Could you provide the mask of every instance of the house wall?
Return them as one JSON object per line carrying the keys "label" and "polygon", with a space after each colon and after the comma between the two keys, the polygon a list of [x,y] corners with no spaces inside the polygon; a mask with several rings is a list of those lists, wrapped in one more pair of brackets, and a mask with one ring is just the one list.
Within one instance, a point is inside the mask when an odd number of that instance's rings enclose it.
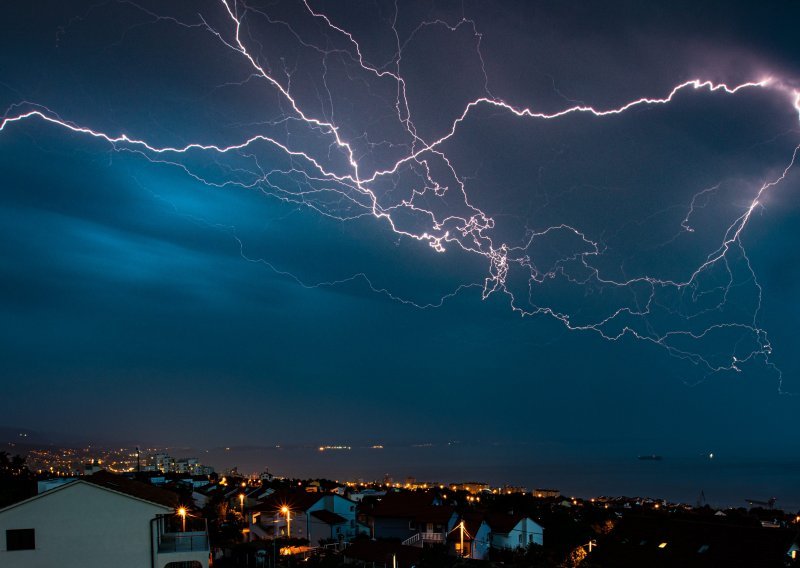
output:
{"label": "house wall", "polygon": [[[171,509],[124,496],[81,482],[77,482],[46,493],[41,497],[0,512],[0,565],[4,568],[109,568],[147,568],[151,566],[151,521],[156,515],[169,513]],[[35,550],[6,551],[6,529],[35,529]]]}
{"label": "house wall", "polygon": [[[312,546],[316,546],[317,542],[313,540],[314,535],[310,535],[311,525],[311,521],[316,520],[302,511],[296,511],[292,510],[290,514],[291,521],[290,525],[292,538],[307,539]],[[277,513],[274,515],[262,514],[259,518],[259,523],[264,528],[267,533],[279,538],[287,536],[287,527],[286,516],[282,513]]]}
{"label": "house wall", "polygon": [[406,540],[419,531],[409,529],[409,523],[411,519],[405,518],[381,517],[373,517],[374,534],[375,538],[390,539],[395,539]]}
{"label": "house wall", "polygon": [[344,518],[347,522],[332,526],[317,519],[313,515],[309,515],[309,540],[312,546],[318,545],[321,539],[331,539],[338,540],[340,536],[342,540],[350,540],[358,534],[359,527],[356,521],[356,503],[338,495],[325,495],[325,496],[308,509],[309,513],[323,509],[334,513]]}
{"label": "house wall", "polygon": [[526,518],[520,520],[514,528],[508,533],[492,533],[491,538],[492,547],[501,548],[505,548],[512,549],[522,547],[526,547],[530,544],[534,544],[543,545],[543,528],[537,523],[531,519]]}
{"label": "house wall", "polygon": [[[311,546],[319,546],[321,540],[336,539],[335,528],[321,521],[313,516],[309,515],[308,538]],[[339,525],[340,533],[343,525]]]}
{"label": "house wall", "polygon": [[[291,536],[297,538],[306,538],[311,546],[317,546],[320,540],[327,539],[338,540],[340,534],[343,540],[350,540],[360,533],[369,534],[369,529],[356,522],[356,504],[340,495],[320,495],[320,499],[305,511],[292,511],[291,518]],[[279,513],[272,516],[265,513],[259,517],[259,524],[265,529],[265,533],[271,536],[274,534],[280,536],[286,527],[285,515]],[[314,517],[311,512],[325,510],[335,513],[344,518],[346,522],[332,526]]]}
{"label": "house wall", "polygon": [[481,560],[485,558],[490,548],[490,530],[488,525],[484,522],[482,522],[479,528],[476,535],[474,535],[473,548],[471,552],[471,558]]}
{"label": "house wall", "polygon": [[203,554],[201,559],[198,552],[175,552],[167,554],[159,554],[156,559],[155,568],[168,568],[170,564],[176,563],[193,562],[191,561],[199,562],[202,568],[208,568],[208,562],[207,553]]}
{"label": "house wall", "polygon": [[[290,513],[291,517],[291,531],[290,536],[293,538],[309,539],[308,530],[308,518],[305,512],[299,511],[293,511]],[[286,521],[285,516],[281,514],[277,517],[278,521],[277,526],[286,529]],[[278,533],[280,536],[281,530],[279,527]]]}
{"label": "house wall", "polygon": [[374,534],[375,538],[389,539],[399,539],[403,541],[419,533],[424,533],[429,532],[438,533],[445,537],[449,529],[454,526],[457,516],[454,512],[450,519],[444,523],[436,523],[418,522],[411,518],[395,517],[377,517],[371,518],[374,528]]}

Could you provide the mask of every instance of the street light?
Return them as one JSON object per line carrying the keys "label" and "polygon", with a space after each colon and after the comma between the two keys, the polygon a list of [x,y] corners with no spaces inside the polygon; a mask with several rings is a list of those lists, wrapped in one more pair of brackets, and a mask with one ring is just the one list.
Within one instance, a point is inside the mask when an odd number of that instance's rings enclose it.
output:
{"label": "street light", "polygon": [[178,514],[182,519],[182,532],[186,532],[186,521],[187,509],[184,507],[180,507],[177,512]]}
{"label": "street light", "polygon": [[244,516],[244,502],[245,496],[242,492],[240,495],[239,493],[240,507],[240,508],[242,516]]}
{"label": "street light", "polygon": [[286,516],[287,526],[287,537],[290,537],[291,533],[291,519],[290,514],[291,514],[290,510],[287,506],[283,506],[280,511]]}

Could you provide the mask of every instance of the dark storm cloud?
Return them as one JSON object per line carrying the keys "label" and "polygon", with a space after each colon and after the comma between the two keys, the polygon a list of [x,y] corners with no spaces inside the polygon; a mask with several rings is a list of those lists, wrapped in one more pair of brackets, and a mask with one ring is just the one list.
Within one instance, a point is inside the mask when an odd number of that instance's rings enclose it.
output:
{"label": "dark storm cloud", "polygon": [[[176,162],[172,166],[37,122],[9,125],[0,135],[0,366],[1,422],[57,430],[76,413],[89,413],[107,424],[108,435],[188,442],[318,440],[322,430],[346,437],[405,439],[462,437],[465,408],[484,438],[515,439],[545,435],[569,448],[589,444],[589,429],[604,439],[593,451],[644,443],[663,448],[725,446],[755,453],[797,443],[766,435],[793,423],[793,399],[777,395],[776,374],[755,360],[740,373],[715,374],[696,387],[697,371],[646,343],[571,333],[547,318],[519,319],[501,296],[482,302],[474,289],[433,310],[418,310],[370,291],[362,277],[337,286],[307,287],[255,260],[262,259],[312,285],[365,272],[374,286],[425,305],[465,282],[483,282],[489,262],[450,248],[444,255],[388,231],[386,223],[365,217],[341,223],[298,203],[282,203],[275,188],[208,187],[185,174],[182,165],[218,184],[231,179],[248,185],[256,171],[248,155],[146,156]],[[750,93],[732,98],[686,93],[674,105],[596,121],[580,115],[553,122],[518,120],[496,110],[477,109],[445,148],[469,183],[470,198],[497,219],[496,235],[516,244],[531,230],[568,220],[584,227],[609,247],[604,268],[616,276],[647,271],[678,278],[697,265],[748,201],[754,186],[780,172],[798,139],[792,107],[772,94]],[[550,3],[413,4],[401,9],[397,31],[409,40],[400,69],[409,81],[409,103],[425,136],[447,130],[466,102],[484,94],[483,68],[494,96],[549,112],[579,100],[606,107],[646,95],[659,96],[696,74],[734,81],[772,70],[793,81],[798,59],[792,9],[784,4]],[[0,104],[34,101],[74,122],[167,145],[199,140],[228,143],[264,130],[283,142],[319,152],[331,168],[343,168],[343,158],[312,130],[286,120],[287,103],[251,75],[251,69],[197,24],[200,11],[229,38],[231,30],[218,3],[208,2],[188,12],[179,6],[58,3],[35,12],[23,2],[7,8],[0,35]],[[355,70],[351,46],[291,3],[280,3],[247,23],[247,38],[261,41],[257,54],[282,81],[291,79],[304,106],[341,121],[368,169],[404,154],[410,143],[392,120],[395,91]],[[763,319],[788,386],[800,370],[792,359],[796,298],[797,175],[792,175],[759,212],[743,238],[763,288]],[[382,64],[393,57],[392,7],[372,4],[357,13],[350,3],[329,3],[318,7],[363,40],[365,58]],[[608,310],[610,290],[565,289],[556,281],[533,298],[577,308],[577,318]],[[665,245],[679,231],[692,195],[723,180],[722,188],[692,220],[699,230]],[[562,238],[534,251],[542,264],[584,244]],[[268,168],[292,166],[292,161],[265,144],[254,149]],[[328,61],[329,83],[319,51],[298,45],[296,35],[335,51]],[[412,34],[421,21],[441,18],[454,26],[464,14],[476,27],[426,26]],[[751,308],[753,284],[742,278],[740,307]],[[321,212],[344,211],[345,200],[313,202]],[[275,183],[295,190],[303,181],[286,174]],[[386,195],[400,195],[404,187],[385,184]],[[743,419],[753,426],[730,437]],[[331,428],[330,406],[340,409]],[[524,278],[513,283],[527,294]],[[294,420],[299,407],[309,419]]]}

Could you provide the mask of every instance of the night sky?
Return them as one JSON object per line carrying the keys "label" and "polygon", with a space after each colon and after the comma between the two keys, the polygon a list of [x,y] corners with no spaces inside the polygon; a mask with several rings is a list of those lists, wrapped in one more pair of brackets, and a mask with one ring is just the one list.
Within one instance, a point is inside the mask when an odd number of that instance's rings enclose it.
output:
{"label": "night sky", "polygon": [[[559,456],[590,447],[595,453],[727,453],[747,457],[797,454],[798,378],[800,163],[789,168],[800,139],[800,47],[796,34],[800,4],[787,2],[381,2],[260,1],[146,2],[6,2],[0,27],[0,425],[147,444],[404,443],[455,440],[543,443],[539,451]],[[569,108],[618,109],[643,97],[670,102],[639,104],[606,116]],[[740,90],[679,85],[695,79]]]}

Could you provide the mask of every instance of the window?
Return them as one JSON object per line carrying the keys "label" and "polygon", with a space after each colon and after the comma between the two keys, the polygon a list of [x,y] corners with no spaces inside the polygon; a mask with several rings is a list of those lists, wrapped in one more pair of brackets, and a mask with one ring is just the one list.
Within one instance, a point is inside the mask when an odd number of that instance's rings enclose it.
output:
{"label": "window", "polygon": [[10,530],[6,530],[6,551],[35,550],[35,529],[12,529]]}

